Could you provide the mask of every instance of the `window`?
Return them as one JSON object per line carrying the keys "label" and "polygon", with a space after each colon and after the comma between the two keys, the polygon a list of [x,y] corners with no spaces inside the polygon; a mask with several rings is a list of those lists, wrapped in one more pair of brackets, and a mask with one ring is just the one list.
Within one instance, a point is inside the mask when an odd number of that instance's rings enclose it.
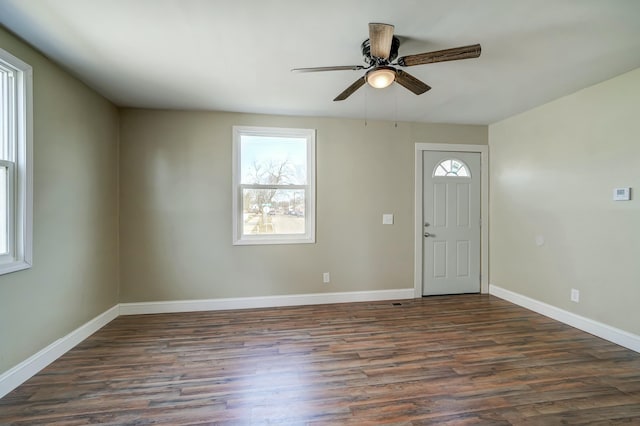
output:
{"label": "window", "polygon": [[233,126],[233,226],[234,244],[268,244],[311,243],[315,242],[315,129],[294,129]]}
{"label": "window", "polygon": [[471,178],[468,168],[465,163],[460,160],[454,159],[446,159],[439,163],[435,168],[433,172],[434,177],[458,177]]}
{"label": "window", "polygon": [[31,229],[32,213],[31,162],[32,126],[32,67],[5,51],[0,48],[0,275],[31,267]]}

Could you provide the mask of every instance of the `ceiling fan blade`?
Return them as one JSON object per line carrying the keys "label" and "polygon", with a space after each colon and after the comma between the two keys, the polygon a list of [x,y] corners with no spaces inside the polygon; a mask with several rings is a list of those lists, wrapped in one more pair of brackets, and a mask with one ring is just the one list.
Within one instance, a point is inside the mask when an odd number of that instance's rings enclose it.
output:
{"label": "ceiling fan blade", "polygon": [[389,59],[393,38],[394,30],[394,26],[392,25],[380,23],[369,23],[369,30],[370,50],[371,56],[373,56],[382,59]]}
{"label": "ceiling fan blade", "polygon": [[405,56],[398,59],[397,63],[401,66],[411,66],[432,63],[465,59],[480,57],[481,52],[481,48],[480,44],[476,44],[472,45],[418,54]]}
{"label": "ceiling fan blade", "polygon": [[396,76],[395,81],[407,89],[413,92],[414,94],[419,95],[431,89],[431,87],[426,84],[408,73],[402,70],[396,70]]}
{"label": "ceiling fan blade", "polygon": [[333,100],[336,101],[341,101],[346,99],[358,89],[364,85],[366,81],[364,76],[357,80],[341,93]]}
{"label": "ceiling fan blade", "polygon": [[349,65],[347,66],[333,66],[319,67],[299,68],[295,68],[290,71],[296,72],[314,72],[331,71],[354,70],[361,70],[366,68],[361,65]]}

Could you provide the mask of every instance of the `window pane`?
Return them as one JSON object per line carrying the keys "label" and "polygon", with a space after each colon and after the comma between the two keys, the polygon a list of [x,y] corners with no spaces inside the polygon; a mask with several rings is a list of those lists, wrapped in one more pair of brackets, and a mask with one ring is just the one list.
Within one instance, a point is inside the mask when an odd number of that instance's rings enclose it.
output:
{"label": "window pane", "polygon": [[242,231],[244,235],[267,234],[305,234],[305,190],[273,189],[242,189],[242,200],[243,220]]}
{"label": "window pane", "polygon": [[307,142],[306,138],[254,136],[244,135],[241,138],[240,150],[241,166],[241,184],[290,185],[288,184],[303,185],[307,183]]}
{"label": "window pane", "polygon": [[0,167],[0,254],[8,254],[8,247],[7,234],[8,224],[7,209],[8,205],[7,200],[8,196],[7,185],[7,177],[8,169],[5,167]]}
{"label": "window pane", "polygon": [[433,176],[438,177],[471,177],[466,166],[462,161],[454,159],[447,159],[439,163],[434,170]]}
{"label": "window pane", "polygon": [[8,117],[10,102],[9,95],[8,72],[0,68],[0,158],[7,159],[6,152],[6,146],[9,139],[9,115]]}

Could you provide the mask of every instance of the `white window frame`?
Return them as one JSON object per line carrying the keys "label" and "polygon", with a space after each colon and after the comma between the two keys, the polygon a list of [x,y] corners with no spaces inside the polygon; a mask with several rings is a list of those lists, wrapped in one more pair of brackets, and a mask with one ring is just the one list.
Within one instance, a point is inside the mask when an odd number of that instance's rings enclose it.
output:
{"label": "white window frame", "polygon": [[32,267],[32,223],[33,185],[32,156],[33,134],[32,90],[33,71],[30,65],[0,48],[0,72],[8,74],[9,85],[0,88],[3,92],[0,118],[4,131],[0,133],[2,145],[6,147],[5,158],[0,161],[0,167],[7,168],[7,217],[8,253],[0,255],[0,275],[26,269]]}
{"label": "white window frame", "polygon": [[[316,133],[314,129],[281,128],[242,126],[233,126],[232,173],[233,171],[232,205],[233,245],[295,244],[302,243],[315,243],[315,137]],[[240,145],[242,136],[258,136],[271,137],[302,138],[306,139],[307,147],[307,181],[305,185],[249,185],[241,183],[241,154]],[[247,188],[256,189],[300,189],[305,191],[305,234],[268,234],[248,235],[243,233],[242,190]]]}

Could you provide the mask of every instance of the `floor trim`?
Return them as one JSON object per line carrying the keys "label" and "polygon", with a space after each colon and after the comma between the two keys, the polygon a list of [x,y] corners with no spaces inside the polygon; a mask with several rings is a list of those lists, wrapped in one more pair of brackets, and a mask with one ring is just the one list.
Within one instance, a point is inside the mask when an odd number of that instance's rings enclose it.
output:
{"label": "floor trim", "polygon": [[120,303],[120,315],[126,315],[185,312],[215,310],[223,310],[307,305],[339,303],[361,302],[387,300],[408,299],[414,298],[414,291],[412,287],[405,289],[369,291],[325,293],[290,295],[258,297],[231,298],[196,300],[127,303]]}
{"label": "floor trim", "polygon": [[489,293],[495,296],[576,328],[604,339],[624,347],[640,353],[640,336],[625,331],[603,323],[578,315],[545,303],[494,285],[490,284],[489,289]]}
{"label": "floor trim", "polygon": [[131,303],[123,303],[116,305],[99,315],[65,336],[55,341],[35,354],[0,375],[0,399],[16,388],[91,335],[119,316],[124,315],[203,311],[288,306],[391,300],[410,299],[414,297],[414,288],[406,289],[327,293],[238,298],[153,302]]}
{"label": "floor trim", "polygon": [[119,305],[116,305],[84,324],[65,336],[55,341],[35,354],[0,375],[0,399],[36,374],[71,349],[114,319],[119,315]]}

